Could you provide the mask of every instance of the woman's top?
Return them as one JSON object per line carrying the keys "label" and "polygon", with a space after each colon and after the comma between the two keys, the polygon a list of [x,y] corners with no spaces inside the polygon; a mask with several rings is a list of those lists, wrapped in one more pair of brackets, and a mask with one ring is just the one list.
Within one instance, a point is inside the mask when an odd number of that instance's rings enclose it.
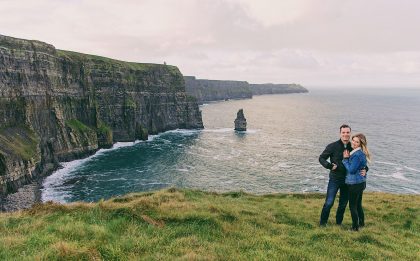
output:
{"label": "woman's top", "polygon": [[353,184],[357,184],[362,183],[366,181],[366,176],[362,176],[359,171],[365,167],[366,167],[367,163],[366,155],[364,153],[359,147],[350,152],[350,157],[342,160],[343,164],[345,167],[347,171],[345,181],[345,183],[350,185]]}

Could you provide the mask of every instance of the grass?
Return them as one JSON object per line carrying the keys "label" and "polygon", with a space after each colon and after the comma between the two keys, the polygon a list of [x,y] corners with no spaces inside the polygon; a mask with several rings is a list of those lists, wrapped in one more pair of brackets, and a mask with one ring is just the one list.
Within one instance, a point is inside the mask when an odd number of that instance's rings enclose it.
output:
{"label": "grass", "polygon": [[68,58],[74,61],[87,62],[87,61],[102,62],[102,63],[116,66],[133,70],[145,71],[156,68],[165,68],[171,72],[178,74],[180,74],[179,70],[176,66],[159,64],[147,63],[141,63],[122,61],[106,57],[96,55],[80,53],[72,51],[62,50],[57,50],[57,54],[62,57]]}
{"label": "grass", "polygon": [[19,157],[25,160],[32,160],[30,159],[39,160],[38,149],[38,145],[40,141],[39,137],[34,133],[34,131],[25,126],[18,126],[16,127],[10,127],[0,128],[0,153]]}
{"label": "grass", "polygon": [[[113,133],[111,128],[102,121],[99,121],[98,124],[97,128],[98,140],[100,140],[99,142],[106,147],[112,146],[113,142]],[[102,140],[99,139],[103,138],[102,139]]]}
{"label": "grass", "polygon": [[35,206],[29,210],[13,213],[0,213],[0,260],[188,260],[363,260],[419,260],[420,231],[419,222],[420,195],[397,195],[378,193],[367,193],[364,199],[367,226],[358,232],[350,232],[350,216],[347,210],[344,225],[340,227],[330,224],[325,229],[317,226],[319,215],[324,199],[324,194],[286,194],[255,196],[239,192],[220,194],[188,190],[169,189],[152,193],[130,194],[126,196],[96,203],[76,203],[65,205],[50,203]]}
{"label": "grass", "polygon": [[76,119],[71,119],[66,121],[66,125],[72,129],[74,131],[79,133],[92,132],[93,130],[89,127]]}

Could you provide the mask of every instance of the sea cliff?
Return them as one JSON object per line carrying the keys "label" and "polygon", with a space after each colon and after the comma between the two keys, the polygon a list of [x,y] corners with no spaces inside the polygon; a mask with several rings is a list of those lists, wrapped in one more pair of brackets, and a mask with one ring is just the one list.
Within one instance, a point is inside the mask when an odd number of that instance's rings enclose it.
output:
{"label": "sea cliff", "polygon": [[252,92],[249,85],[247,81],[227,81],[217,80],[197,79],[193,76],[184,76],[186,87],[186,92],[197,99],[199,103],[210,101],[224,100],[231,99],[239,99],[252,98]]}
{"label": "sea cliff", "polygon": [[186,84],[186,92],[197,99],[199,103],[222,100],[235,99],[245,99],[252,98],[253,95],[274,94],[299,93],[304,93],[309,91],[299,84],[274,84],[270,83],[264,84],[250,84],[246,81],[220,80],[197,79],[195,76],[183,76]]}
{"label": "sea cliff", "polygon": [[307,89],[302,86],[298,84],[279,84],[267,83],[265,84],[250,84],[250,88],[252,91],[253,95],[277,94],[299,93],[307,93],[308,91]]}
{"label": "sea cliff", "polygon": [[87,156],[101,148],[110,147],[116,141],[133,141],[137,139],[147,139],[147,135],[177,128],[204,128],[196,99],[187,95],[185,91],[185,83],[182,75],[177,67],[168,65],[130,63],[98,56],[58,50],[52,45],[38,41],[24,40],[0,35],[0,196],[15,191],[21,186],[31,181],[38,176],[46,175],[58,167],[60,161],[66,161]]}

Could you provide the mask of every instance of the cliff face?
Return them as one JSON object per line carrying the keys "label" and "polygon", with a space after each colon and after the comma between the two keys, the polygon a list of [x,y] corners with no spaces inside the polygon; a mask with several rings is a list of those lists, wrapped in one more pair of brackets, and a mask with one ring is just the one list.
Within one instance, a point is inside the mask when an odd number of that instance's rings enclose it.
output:
{"label": "cliff face", "polygon": [[231,81],[213,80],[197,79],[193,76],[184,76],[186,88],[186,92],[197,99],[199,103],[207,101],[211,101],[231,99],[237,99],[252,98],[252,92],[249,85],[247,81]]}
{"label": "cliff face", "polygon": [[231,99],[241,99],[252,98],[253,95],[274,94],[299,93],[304,93],[309,91],[307,89],[298,84],[274,84],[270,83],[264,84],[250,84],[245,81],[234,81],[212,80],[197,79],[193,76],[184,76],[186,87],[186,92],[197,99],[200,104],[207,101],[213,101]]}
{"label": "cliff face", "polygon": [[131,63],[114,60],[102,57],[57,50],[50,44],[13,38],[0,35],[0,194],[11,192],[38,175],[43,175],[58,167],[58,162],[78,158],[94,153],[98,148],[111,146],[115,141],[132,141],[136,139],[147,139],[147,135],[177,128],[203,128],[201,116],[196,100],[186,95],[183,76],[175,66]]}
{"label": "cliff face", "polygon": [[307,93],[308,91],[307,89],[298,84],[276,84],[269,83],[265,84],[250,84],[250,87],[252,91],[253,95],[274,94],[298,93]]}

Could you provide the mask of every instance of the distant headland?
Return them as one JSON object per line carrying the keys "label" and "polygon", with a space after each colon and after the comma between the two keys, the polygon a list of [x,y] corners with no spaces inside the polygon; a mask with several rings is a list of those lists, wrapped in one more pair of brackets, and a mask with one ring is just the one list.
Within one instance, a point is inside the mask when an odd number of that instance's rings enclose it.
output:
{"label": "distant headland", "polygon": [[252,98],[253,95],[276,94],[301,93],[307,93],[309,90],[298,84],[275,84],[271,83],[261,84],[250,84],[246,81],[222,80],[218,80],[198,79],[193,76],[184,76],[186,92],[197,99],[199,103],[222,100],[235,99],[247,99]]}

